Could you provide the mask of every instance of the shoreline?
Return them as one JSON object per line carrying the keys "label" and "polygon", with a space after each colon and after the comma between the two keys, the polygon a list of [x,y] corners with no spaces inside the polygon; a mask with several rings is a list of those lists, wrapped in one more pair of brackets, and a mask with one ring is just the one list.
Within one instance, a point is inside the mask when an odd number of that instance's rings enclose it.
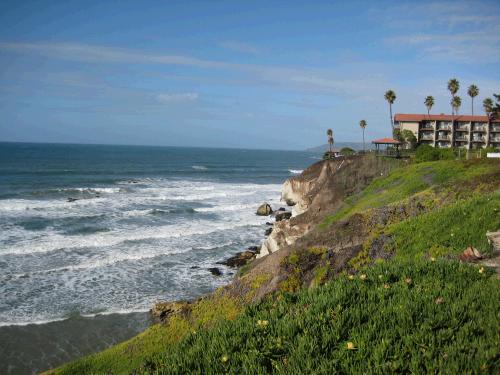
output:
{"label": "shoreline", "polygon": [[[99,315],[92,317],[84,317],[80,315],[75,315],[58,321],[54,321],[43,324],[12,325],[0,327],[0,341],[4,347],[4,357],[0,366],[0,373],[38,373],[61,365],[75,359],[107,349],[142,332],[153,324],[149,312],[136,312],[134,313]],[[14,350],[15,347],[22,347],[23,350]],[[41,341],[44,345],[39,345]]]}

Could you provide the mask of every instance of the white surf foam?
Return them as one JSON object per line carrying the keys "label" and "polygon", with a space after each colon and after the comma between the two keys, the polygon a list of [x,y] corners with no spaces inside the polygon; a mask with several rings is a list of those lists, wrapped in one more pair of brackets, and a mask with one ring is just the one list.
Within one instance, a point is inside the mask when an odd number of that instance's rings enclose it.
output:
{"label": "white surf foam", "polygon": [[195,170],[207,170],[208,168],[204,166],[197,165],[193,165],[191,168]]}
{"label": "white surf foam", "polygon": [[40,238],[36,241],[20,241],[11,245],[6,245],[0,251],[0,255],[27,254],[50,252],[63,249],[65,250],[86,248],[109,247],[134,241],[160,240],[206,234],[220,231],[224,231],[244,226],[261,224],[263,218],[255,217],[254,220],[248,220],[225,222],[216,222],[207,220],[191,221],[186,223],[145,228],[137,228],[133,230],[116,230],[95,234],[76,236],[67,236],[52,232],[51,235]]}
{"label": "white surf foam", "polygon": [[299,174],[303,172],[303,170],[289,169],[289,172],[293,174]]}

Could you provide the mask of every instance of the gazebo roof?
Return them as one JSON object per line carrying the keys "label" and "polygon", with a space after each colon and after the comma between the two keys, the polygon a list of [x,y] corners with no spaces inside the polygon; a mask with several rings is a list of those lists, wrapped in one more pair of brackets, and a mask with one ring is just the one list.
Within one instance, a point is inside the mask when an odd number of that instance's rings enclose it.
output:
{"label": "gazebo roof", "polygon": [[392,138],[380,138],[382,139],[373,140],[372,143],[377,144],[400,144],[402,143]]}

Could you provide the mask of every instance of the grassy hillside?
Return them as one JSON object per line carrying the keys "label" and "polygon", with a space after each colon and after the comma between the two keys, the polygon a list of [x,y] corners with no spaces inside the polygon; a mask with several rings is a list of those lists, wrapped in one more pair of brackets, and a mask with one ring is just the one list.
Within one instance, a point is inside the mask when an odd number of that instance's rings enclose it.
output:
{"label": "grassy hillside", "polygon": [[[257,304],[245,305],[245,291],[238,297],[222,290],[196,303],[190,315],[171,318],[168,325],[156,325],[133,339],[102,352],[73,362],[54,371],[59,374],[106,373],[267,373],[361,373],[369,370],[374,373],[494,373],[500,371],[497,349],[500,345],[500,280],[483,267],[459,263],[456,256],[470,244],[487,254],[490,249],[485,237],[487,231],[500,229],[500,163],[489,160],[441,161],[409,165],[373,181],[366,189],[348,199],[338,211],[329,215],[304,243],[290,249],[280,265],[283,276],[274,293]],[[248,280],[252,294],[272,277],[262,274]],[[363,245],[345,249],[337,243],[346,237],[349,244],[356,237]],[[384,258],[373,258],[374,247],[388,256]]]}
{"label": "grassy hillside", "polygon": [[181,342],[145,363],[143,370],[165,374],[203,373],[209,368],[211,373],[254,374],[272,372],[281,374],[330,373],[427,373],[443,372],[453,374],[484,371],[493,373],[499,343],[498,312],[500,297],[500,282],[477,267],[443,261],[421,261],[394,261],[378,265],[351,279],[346,275],[336,278],[326,285],[312,290],[304,290],[295,295],[282,293],[248,309],[234,321],[223,321],[211,329],[189,334]]}
{"label": "grassy hillside", "polygon": [[482,178],[499,172],[498,161],[479,159],[465,162],[450,160],[412,164],[392,171],[389,176],[376,179],[365,189],[360,193],[346,199],[342,208],[334,214],[327,216],[320,227],[324,228],[336,221],[346,218],[354,213],[361,212],[368,209],[380,207],[403,200],[423,191],[434,189],[438,186],[440,190],[450,191],[466,189],[468,193],[469,181]]}

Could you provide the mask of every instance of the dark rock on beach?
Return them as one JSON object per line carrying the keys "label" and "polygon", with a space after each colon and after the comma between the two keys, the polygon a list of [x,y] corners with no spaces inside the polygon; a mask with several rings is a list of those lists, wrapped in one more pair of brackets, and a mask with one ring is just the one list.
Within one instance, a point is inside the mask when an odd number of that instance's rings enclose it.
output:
{"label": "dark rock on beach", "polygon": [[74,202],[78,200],[78,198],[69,197],[68,199],[67,197],[67,202]]}
{"label": "dark rock on beach", "polygon": [[272,232],[273,228],[272,227],[267,229],[266,228],[265,235],[265,236],[269,236]]}
{"label": "dark rock on beach", "polygon": [[259,251],[260,249],[260,247],[258,246],[249,246],[247,250],[255,253]]}
{"label": "dark rock on beach", "polygon": [[210,267],[212,268],[208,268],[208,271],[212,273],[212,275],[216,276],[220,276],[222,275],[222,271],[219,268],[215,267]]}
{"label": "dark rock on beach", "polygon": [[291,212],[287,211],[279,211],[275,216],[275,220],[278,221],[287,220],[291,218],[292,214]]}
{"label": "dark rock on beach", "polygon": [[222,264],[231,267],[240,267],[246,264],[247,262],[255,257],[255,252],[249,251],[245,251],[237,254],[224,261],[218,263],[218,264]]}

